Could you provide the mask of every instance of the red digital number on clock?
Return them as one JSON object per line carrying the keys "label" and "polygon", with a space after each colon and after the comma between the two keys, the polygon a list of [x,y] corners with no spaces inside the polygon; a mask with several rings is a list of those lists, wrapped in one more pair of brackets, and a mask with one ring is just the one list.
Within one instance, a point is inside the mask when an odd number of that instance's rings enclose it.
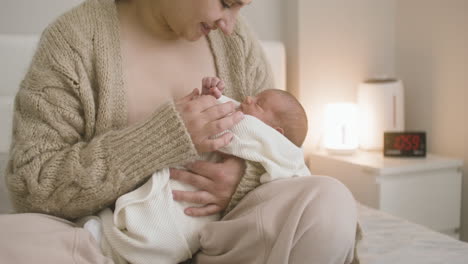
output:
{"label": "red digital number on clock", "polygon": [[426,157],[426,136],[425,132],[384,132],[384,156],[401,157]]}
{"label": "red digital number on clock", "polygon": [[394,144],[393,148],[400,150],[408,151],[413,150],[418,150],[420,147],[421,138],[417,135],[400,135],[395,138]]}

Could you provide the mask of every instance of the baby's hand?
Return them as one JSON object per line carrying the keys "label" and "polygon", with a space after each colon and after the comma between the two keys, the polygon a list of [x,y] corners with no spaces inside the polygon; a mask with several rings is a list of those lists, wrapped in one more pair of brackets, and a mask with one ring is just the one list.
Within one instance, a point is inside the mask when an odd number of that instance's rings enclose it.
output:
{"label": "baby's hand", "polygon": [[206,77],[202,79],[202,95],[211,95],[218,99],[221,97],[225,87],[225,85],[223,81],[216,77]]}

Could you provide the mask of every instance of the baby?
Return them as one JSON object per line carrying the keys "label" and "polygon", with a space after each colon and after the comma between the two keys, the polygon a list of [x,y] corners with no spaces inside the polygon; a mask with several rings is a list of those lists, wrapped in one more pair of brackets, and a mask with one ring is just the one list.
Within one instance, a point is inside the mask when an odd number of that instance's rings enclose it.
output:
{"label": "baby", "polygon": [[[188,216],[183,212],[187,207],[200,206],[183,202],[173,201],[172,190],[194,191],[195,187],[170,179],[169,169],[164,169],[154,173],[146,183],[137,189],[118,198],[113,213],[109,208],[101,211],[98,218],[87,221],[84,227],[90,231],[100,243],[105,255],[112,257],[115,263],[179,263],[190,258],[200,247],[198,233],[206,223],[219,220],[220,216],[194,217]],[[234,101],[245,115],[244,119],[232,128],[233,138],[230,144],[220,149],[219,151],[261,164],[266,172],[259,177],[262,184],[273,180],[298,176],[308,176],[310,173],[304,162],[301,146],[307,133],[307,118],[304,110],[298,101],[289,93],[279,90],[266,90],[253,97],[248,96],[241,104]],[[224,83],[216,77],[207,77],[202,80],[202,96],[214,96],[221,102],[232,100],[222,95]],[[219,154],[211,153],[201,158],[213,160]]]}
{"label": "baby", "polygon": [[[240,104],[239,108],[244,114],[253,116],[259,119],[282,134],[298,147],[301,147],[307,133],[308,123],[306,113],[302,106],[296,98],[286,91],[273,89],[263,91],[254,97],[247,96],[245,100]],[[213,96],[223,102],[231,100],[227,98],[222,99],[222,93],[224,89],[224,82],[216,77],[205,77],[202,81],[202,94],[208,94]]]}

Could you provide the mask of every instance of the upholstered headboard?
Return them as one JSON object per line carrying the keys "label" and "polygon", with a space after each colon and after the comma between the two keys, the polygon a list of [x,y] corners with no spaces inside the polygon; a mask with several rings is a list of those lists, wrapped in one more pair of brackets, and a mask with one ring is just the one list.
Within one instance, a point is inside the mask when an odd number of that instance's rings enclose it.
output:
{"label": "upholstered headboard", "polygon": [[28,67],[36,47],[38,41],[38,37],[34,35],[0,35],[0,64],[0,118],[1,122],[0,137],[0,152],[6,152],[9,147],[9,139],[11,131],[12,112],[14,96],[18,89],[20,82],[24,76]]}
{"label": "upholstered headboard", "polygon": [[4,185],[4,172],[6,163],[7,153],[10,144],[11,138],[14,96],[18,89],[20,83],[26,72],[38,42],[38,37],[34,35],[0,35],[0,122],[0,213],[7,213],[11,208],[8,201],[7,191]]}
{"label": "upholstered headboard", "polygon": [[275,80],[275,87],[273,88],[279,89],[286,90],[286,59],[285,48],[283,43],[275,41],[262,41],[261,43],[264,50],[267,58],[272,68],[273,73],[273,77]]}
{"label": "upholstered headboard", "polygon": [[[0,130],[0,213],[6,213],[9,209],[3,176],[5,168],[7,153],[10,145],[11,139],[13,108],[14,97],[19,87],[19,85],[27,70],[37,45],[39,37],[35,35],[0,35],[0,123],[1,121]],[[286,78],[285,77],[286,72],[285,63],[285,53],[283,44],[278,42],[263,41],[262,43],[267,59],[271,64],[275,82],[275,88],[280,89],[285,89]]]}

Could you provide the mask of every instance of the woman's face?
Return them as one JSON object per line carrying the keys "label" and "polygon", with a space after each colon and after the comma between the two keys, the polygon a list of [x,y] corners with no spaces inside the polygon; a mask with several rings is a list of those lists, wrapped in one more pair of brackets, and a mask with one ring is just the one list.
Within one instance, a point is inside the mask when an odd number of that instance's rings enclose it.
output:
{"label": "woman's face", "polygon": [[166,0],[164,4],[164,10],[163,15],[169,27],[177,36],[190,41],[194,41],[207,34],[212,30],[221,29],[224,34],[228,35],[232,33],[235,25],[236,19],[241,8],[253,1],[251,0]]}

